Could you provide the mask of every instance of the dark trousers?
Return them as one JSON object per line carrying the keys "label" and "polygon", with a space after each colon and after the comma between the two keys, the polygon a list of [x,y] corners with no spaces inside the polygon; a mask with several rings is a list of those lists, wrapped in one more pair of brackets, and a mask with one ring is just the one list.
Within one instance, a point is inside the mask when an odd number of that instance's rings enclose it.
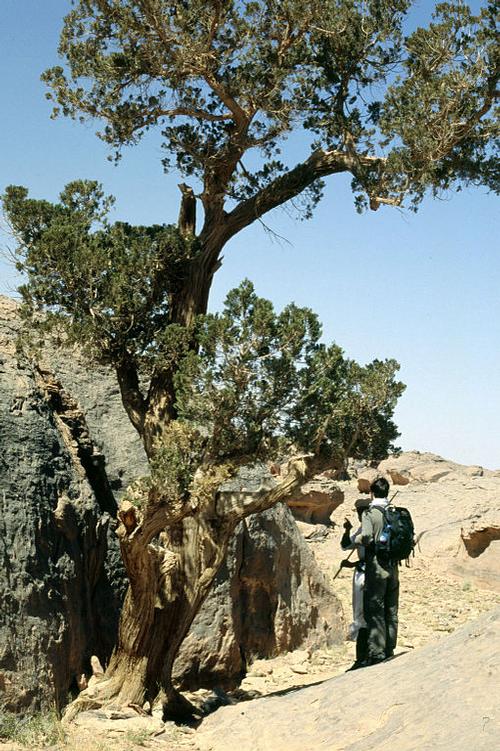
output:
{"label": "dark trousers", "polygon": [[356,644],[356,662],[358,663],[365,662],[368,658],[368,628],[360,628],[357,635]]}
{"label": "dark trousers", "polygon": [[399,590],[399,574],[397,565],[387,565],[379,563],[375,556],[372,560],[367,561],[365,575],[364,610],[368,633],[367,637],[368,659],[377,661],[392,656],[397,642]]}

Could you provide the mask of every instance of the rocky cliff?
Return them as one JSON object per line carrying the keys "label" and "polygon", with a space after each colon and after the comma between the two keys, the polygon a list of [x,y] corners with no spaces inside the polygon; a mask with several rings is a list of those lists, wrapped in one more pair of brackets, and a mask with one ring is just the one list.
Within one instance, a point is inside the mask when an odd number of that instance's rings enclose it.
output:
{"label": "rocky cliff", "polygon": [[0,325],[0,396],[1,408],[0,431],[0,496],[2,507],[0,516],[2,571],[0,579],[0,685],[7,705],[14,707],[64,702],[92,651],[104,658],[109,652],[116,627],[116,606],[120,590],[106,563],[107,537],[114,501],[107,485],[100,454],[95,452],[82,415],[73,402],[65,402],[54,381],[44,372],[16,355],[15,342],[17,325],[14,306],[2,300],[2,319]]}
{"label": "rocky cliff", "polygon": [[[68,354],[52,348],[44,351],[43,361],[31,362],[16,353],[17,321],[15,303],[0,297],[0,554],[3,562],[0,583],[0,702],[13,709],[65,703],[69,691],[76,690],[79,676],[89,670],[89,657],[96,653],[104,663],[112,648],[125,581],[113,531],[116,499],[132,479],[145,471],[145,458],[138,439],[123,412],[114,379],[107,370],[91,368],[76,351]],[[340,638],[341,608],[299,534],[288,509],[283,506],[246,521],[237,531],[226,563],[178,658],[177,675],[185,685],[213,684],[222,680],[235,682],[249,661],[306,643],[331,644]]]}

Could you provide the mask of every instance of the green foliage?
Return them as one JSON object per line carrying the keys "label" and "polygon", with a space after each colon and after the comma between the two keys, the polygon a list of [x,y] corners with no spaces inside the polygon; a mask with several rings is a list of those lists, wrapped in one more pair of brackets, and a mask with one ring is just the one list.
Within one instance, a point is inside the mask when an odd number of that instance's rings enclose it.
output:
{"label": "green foliage", "polygon": [[[99,135],[119,152],[122,145],[137,142],[148,128],[159,126],[164,138],[166,168],[173,162],[182,174],[200,176],[207,191],[213,178],[226,197],[240,201],[256,195],[290,167],[281,152],[288,134],[301,127],[309,133],[312,149],[338,150],[348,156],[357,206],[399,203],[408,195],[414,208],[428,188],[433,191],[473,181],[498,190],[498,174],[491,148],[498,131],[491,113],[499,74],[495,1],[489,0],[476,16],[459,0],[437,6],[433,23],[405,38],[402,30],[411,0],[260,0],[237,2],[233,0],[176,0],[77,0],[64,22],[59,49],[65,65],[48,69],[43,76],[55,105],[54,113],[82,119],[96,119],[106,125]],[[299,191],[312,188],[304,209],[307,216],[321,195],[321,184],[314,175]]]}
{"label": "green foliage", "polygon": [[388,154],[392,189],[405,192],[411,184],[415,206],[428,186],[435,195],[439,190],[469,182],[482,183],[498,193],[500,185],[498,162],[493,149],[499,139],[498,108],[490,110],[495,101],[500,58],[496,26],[495,3],[489,3],[479,16],[474,16],[463,3],[442,3],[437,5],[430,28],[418,28],[406,41],[407,55],[403,72],[388,89],[380,121],[381,131],[389,139],[401,142]]}
{"label": "green foliage", "polygon": [[[91,181],[76,181],[67,185],[56,204],[28,198],[28,191],[23,187],[9,186],[3,198],[4,211],[18,242],[18,268],[29,282],[19,288],[24,302],[23,312],[41,332],[60,331],[67,344],[79,343],[94,360],[114,365],[126,351],[145,368],[153,358],[156,365],[162,352],[172,357],[176,348],[182,349],[185,335],[179,327],[167,327],[170,317],[170,302],[187,274],[191,260],[196,257],[196,240],[183,238],[175,227],[162,225],[134,226],[121,222],[110,224],[106,216],[114,199],[105,197],[99,184]],[[43,310],[43,317],[34,315]]]}
{"label": "green foliage", "polygon": [[150,463],[151,477],[151,487],[160,488],[163,496],[173,498],[184,498],[191,489],[191,484],[201,460],[204,444],[199,425],[192,425],[179,419],[170,423],[163,434],[154,456]]}
{"label": "green foliage", "polygon": [[204,317],[198,331],[199,351],[190,353],[182,362],[177,375],[177,408],[180,419],[200,427],[205,438],[203,449],[205,460],[242,462],[251,458],[270,457],[293,445],[296,449],[329,455],[334,463],[342,465],[349,456],[381,460],[393,447],[392,441],[399,435],[392,419],[395,404],[405,387],[394,378],[399,367],[394,360],[372,362],[364,367],[346,358],[338,346],[320,344],[321,328],[317,318],[311,310],[290,304],[280,313],[275,312],[271,303],[257,296],[251,283],[246,281],[227,296],[223,313]]}
{"label": "green foliage", "polygon": [[[386,455],[398,433],[391,416],[404,386],[394,379],[399,365],[392,360],[361,366],[346,357],[338,346],[321,344],[321,326],[313,311],[290,304],[277,314],[271,302],[258,297],[249,280],[228,294],[222,313],[197,317],[191,327],[172,322],[171,311],[177,299],[178,279],[188,269],[197,245],[169,227],[135,227],[107,222],[109,203],[96,183],[73,183],[64,190],[59,204],[30,200],[24,188],[8,188],[4,198],[4,209],[18,239],[19,263],[28,280],[22,289],[25,316],[42,336],[54,330],[63,333],[62,343],[82,345],[93,358],[119,370],[126,354],[128,366],[137,368],[137,385],[145,418],[153,427],[154,443],[150,455],[151,480],[148,487],[161,488],[166,497],[184,498],[192,489],[193,480],[200,465],[233,466],[281,452],[292,444],[302,451],[327,452],[340,465],[349,457],[379,459]],[[166,402],[173,406],[168,413],[160,406]],[[142,436],[145,422],[135,422]],[[128,394],[121,383],[125,407]]]}

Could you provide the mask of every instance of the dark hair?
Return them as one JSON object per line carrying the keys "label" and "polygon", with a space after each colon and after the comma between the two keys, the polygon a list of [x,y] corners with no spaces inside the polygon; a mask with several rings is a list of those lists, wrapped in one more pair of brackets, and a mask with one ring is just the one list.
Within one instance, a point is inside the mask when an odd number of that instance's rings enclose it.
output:
{"label": "dark hair", "polygon": [[383,477],[379,477],[371,483],[370,490],[376,498],[386,498],[388,494],[390,485],[388,481]]}

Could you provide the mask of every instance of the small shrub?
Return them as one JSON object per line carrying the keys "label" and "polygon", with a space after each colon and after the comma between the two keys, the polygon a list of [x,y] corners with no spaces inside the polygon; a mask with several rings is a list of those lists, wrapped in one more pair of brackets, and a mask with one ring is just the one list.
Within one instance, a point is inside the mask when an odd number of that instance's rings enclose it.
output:
{"label": "small shrub", "polygon": [[131,746],[128,748],[133,748],[136,746],[145,746],[150,737],[150,733],[146,730],[138,730],[134,731],[128,731],[125,736],[126,740]]}
{"label": "small shrub", "polygon": [[58,743],[63,743],[66,738],[56,711],[21,716],[10,712],[0,711],[0,739],[18,743],[29,748],[36,746],[53,746]]}

